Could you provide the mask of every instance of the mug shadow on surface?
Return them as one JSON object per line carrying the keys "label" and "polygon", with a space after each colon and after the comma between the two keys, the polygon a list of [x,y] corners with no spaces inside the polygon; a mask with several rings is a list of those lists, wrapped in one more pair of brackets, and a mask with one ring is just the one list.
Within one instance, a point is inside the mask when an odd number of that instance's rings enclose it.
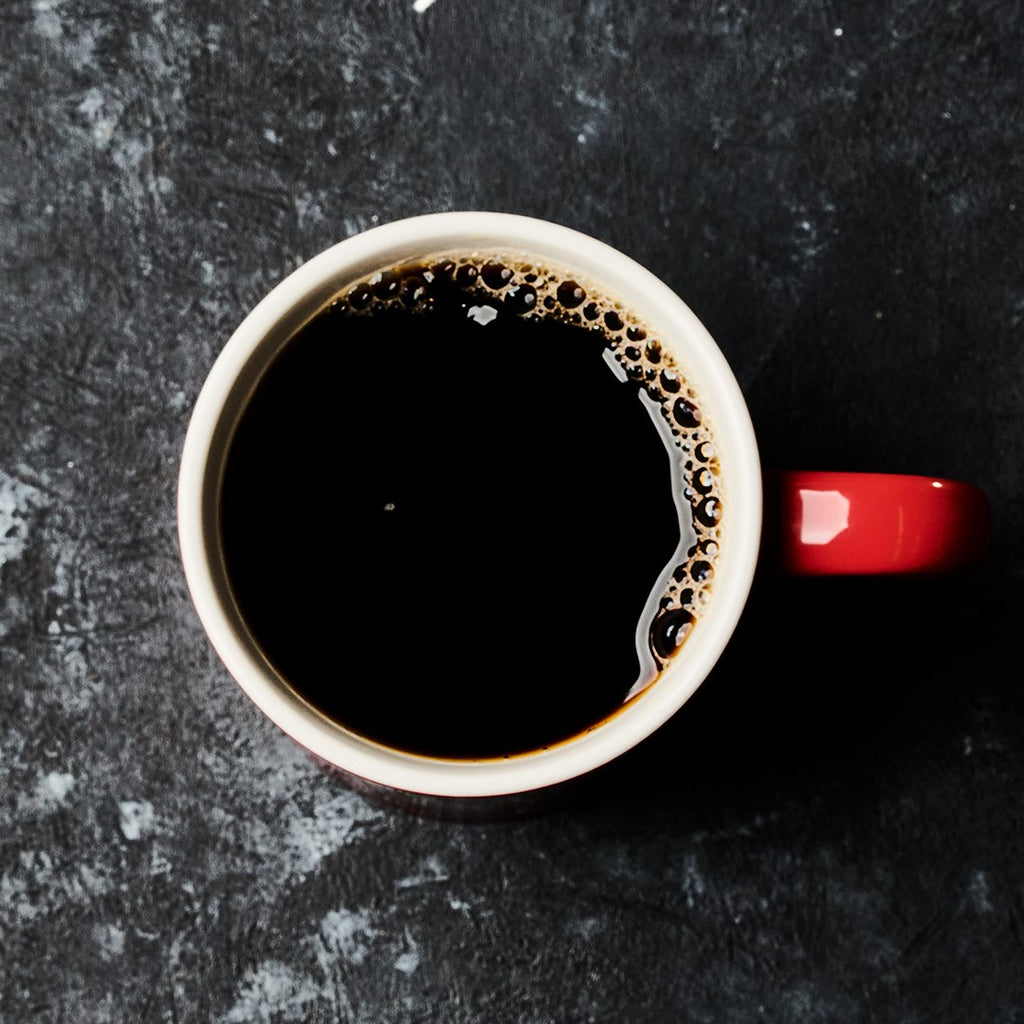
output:
{"label": "mug shadow on surface", "polygon": [[377,804],[422,818],[483,825],[565,813],[576,816],[673,818],[684,827],[709,829],[757,815],[782,800],[802,801],[849,786],[863,789],[915,762],[949,760],[965,746],[981,715],[1007,713],[1024,715],[1024,700],[1018,685],[1024,662],[1014,631],[1024,615],[1024,595],[1012,579],[1002,578],[991,564],[965,575],[924,577],[779,578],[760,570],[738,627],[716,667],[688,703],[655,734],[615,762],[578,779],[537,792],[509,797],[452,800],[391,791],[345,774],[313,758],[329,774]]}
{"label": "mug shadow on surface", "polygon": [[584,800],[589,804],[628,811],[669,812],[713,828],[715,817],[736,818],[778,800],[808,798],[812,793],[887,776],[909,762],[948,758],[963,747],[980,714],[1024,711],[1018,685],[1023,657],[1014,638],[1024,603],[1019,587],[989,566],[966,576],[917,578],[771,579],[759,575],[738,628],[715,669],[690,701],[652,737],[618,762],[598,773]]}

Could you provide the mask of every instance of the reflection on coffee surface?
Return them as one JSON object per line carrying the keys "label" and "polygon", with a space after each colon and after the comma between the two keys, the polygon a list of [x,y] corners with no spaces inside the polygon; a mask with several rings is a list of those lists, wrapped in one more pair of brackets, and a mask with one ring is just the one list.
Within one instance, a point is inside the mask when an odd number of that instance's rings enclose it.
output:
{"label": "reflection on coffee surface", "polygon": [[658,338],[615,299],[557,269],[491,254],[442,256],[381,272],[348,287],[291,338],[260,379],[233,436],[224,473],[220,509],[225,565],[239,611],[270,663],[303,699],[350,730],[389,746],[445,758],[495,758],[546,747],[594,727],[650,683],[698,627],[717,564],[722,509],[712,436],[697,396]]}

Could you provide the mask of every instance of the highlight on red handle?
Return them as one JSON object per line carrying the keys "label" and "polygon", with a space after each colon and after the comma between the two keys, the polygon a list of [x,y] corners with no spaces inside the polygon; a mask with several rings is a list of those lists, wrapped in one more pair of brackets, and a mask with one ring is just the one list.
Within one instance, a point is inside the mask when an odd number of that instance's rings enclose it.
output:
{"label": "highlight on red handle", "polygon": [[777,559],[782,570],[793,575],[837,575],[941,573],[970,566],[986,556],[990,540],[990,517],[988,501],[979,487],[962,482],[919,476],[873,473],[791,471],[765,473],[765,553]]}

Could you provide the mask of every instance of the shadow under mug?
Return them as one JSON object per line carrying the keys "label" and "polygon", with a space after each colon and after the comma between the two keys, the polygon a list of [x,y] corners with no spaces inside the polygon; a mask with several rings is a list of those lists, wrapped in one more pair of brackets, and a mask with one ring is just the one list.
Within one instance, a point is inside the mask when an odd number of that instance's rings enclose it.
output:
{"label": "shadow under mug", "polygon": [[[926,477],[824,472],[762,473],[754,432],[743,396],[721,351],[681,298],[644,268],[600,241],[558,225],[526,217],[484,212],[458,212],[423,216],[387,224],[355,236],[314,257],[278,285],[243,321],[216,361],[197,400],[184,445],[178,491],[179,544],[188,585],[202,624],[229,672],[264,713],[340,778],[371,796],[391,800],[416,811],[474,818],[474,806],[488,816],[568,785],[633,748],[679,710],[712,669],[730,639],[745,604],[759,558],[793,574],[920,573],[956,570],[979,559],[987,549],[989,512],[985,496],[970,484]],[[618,298],[652,328],[686,375],[711,417],[727,516],[711,597],[691,635],[650,686],[596,726],[548,748],[499,758],[468,760],[429,757],[377,743],[330,719],[302,698],[270,663],[238,610],[226,572],[220,538],[219,499],[226,456],[237,422],[263,372],[301,326],[349,285],[375,271],[450,252],[520,254],[540,264],[560,268]]]}

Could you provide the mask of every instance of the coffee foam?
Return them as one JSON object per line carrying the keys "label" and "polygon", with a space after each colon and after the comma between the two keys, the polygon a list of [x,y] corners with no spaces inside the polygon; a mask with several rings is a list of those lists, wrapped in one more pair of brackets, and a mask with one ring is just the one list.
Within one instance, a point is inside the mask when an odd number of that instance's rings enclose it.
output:
{"label": "coffee foam", "polygon": [[[347,284],[324,308],[341,313],[370,316],[377,309],[395,306],[427,313],[440,296],[459,291],[465,314],[484,326],[501,314],[530,319],[553,319],[596,332],[604,339],[606,362],[619,380],[635,387],[661,437],[670,458],[674,501],[679,515],[680,541],[674,556],[654,584],[635,634],[642,672],[627,697],[643,691],[683,647],[709,601],[722,545],[720,468],[708,416],[694,387],[657,334],[627,305],[586,278],[513,254],[491,250],[468,252],[437,252],[425,258],[381,269]],[[542,353],[527,353],[547,372]],[[642,524],[619,524],[623,529],[643,531]]]}

